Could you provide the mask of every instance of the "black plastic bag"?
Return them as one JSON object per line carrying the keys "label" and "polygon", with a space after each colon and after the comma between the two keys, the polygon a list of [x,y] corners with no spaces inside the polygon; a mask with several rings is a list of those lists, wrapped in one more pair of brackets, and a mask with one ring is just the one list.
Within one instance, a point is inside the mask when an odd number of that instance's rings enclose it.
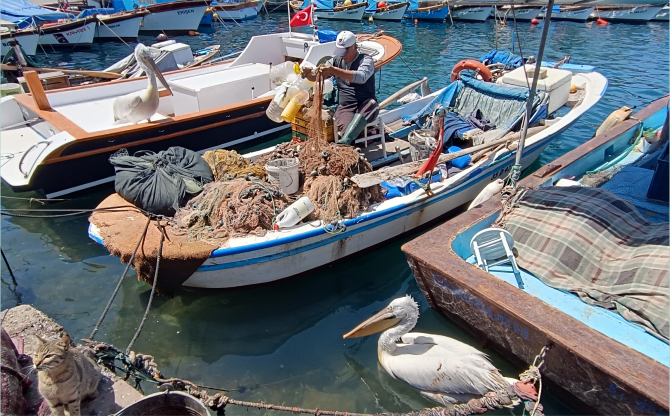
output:
{"label": "black plastic bag", "polygon": [[157,153],[145,151],[137,152],[131,157],[125,148],[109,157],[110,164],[114,165],[116,174],[115,183],[115,191],[127,201],[144,210],[157,215],[174,216],[178,208],[184,206],[189,199],[201,192],[204,184],[213,181],[213,175],[209,166],[199,154],[181,147],[172,147]]}

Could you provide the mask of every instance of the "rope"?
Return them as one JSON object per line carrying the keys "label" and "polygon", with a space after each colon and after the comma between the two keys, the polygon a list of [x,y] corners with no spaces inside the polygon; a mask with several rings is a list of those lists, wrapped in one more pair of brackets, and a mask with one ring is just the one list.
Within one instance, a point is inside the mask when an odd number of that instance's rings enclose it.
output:
{"label": "rope", "polygon": [[125,44],[128,48],[133,49],[128,43],[127,43],[115,32],[105,23],[103,19],[97,19],[97,20],[110,30],[115,36]]}
{"label": "rope", "polygon": [[149,12],[149,16],[155,21],[154,22],[162,33],[167,37],[167,35],[163,29],[160,26],[157,21],[153,16],[153,14],[150,10],[146,10]]}
{"label": "rope", "polygon": [[[107,313],[111,306],[120,288],[121,284],[127,273],[132,263],[139,248],[145,237],[152,218],[149,218],[146,224],[142,234],[129,261],[128,262],[126,267],[118,282],[116,287],[110,299],[94,329],[91,334],[89,338],[93,340],[101,324],[105,318]],[[4,252],[3,255],[4,258]]]}
{"label": "rope", "polygon": [[156,223],[161,232],[161,237],[158,249],[155,271],[153,279],[153,283],[150,295],[145,313],[139,326],[131,341],[126,349],[126,354],[129,354],[134,343],[138,337],[146,321],[152,302],[154,296],[157,283],[163,244],[165,237],[165,233],[164,226],[159,222]]}
{"label": "rope", "polygon": [[2,258],[9,272],[12,279],[12,281],[15,287],[18,286],[15,276],[12,269],[9,264],[3,249],[0,248],[0,253],[2,256]]}
{"label": "rope", "polygon": [[416,73],[407,63],[400,54],[399,57],[402,61],[407,67],[415,76],[418,79],[416,80],[421,80],[421,79]]}
{"label": "rope", "polygon": [[27,125],[37,121],[41,120],[41,117],[38,117],[34,118],[17,123],[7,126],[3,126],[0,130],[2,131],[16,127]]}

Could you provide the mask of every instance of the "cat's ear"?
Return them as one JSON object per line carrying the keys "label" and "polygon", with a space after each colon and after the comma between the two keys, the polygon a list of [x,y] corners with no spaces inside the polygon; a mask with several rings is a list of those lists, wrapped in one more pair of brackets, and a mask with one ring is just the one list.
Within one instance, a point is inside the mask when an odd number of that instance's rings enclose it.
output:
{"label": "cat's ear", "polygon": [[38,335],[35,334],[35,337],[40,341],[41,345],[47,344],[47,341]]}
{"label": "cat's ear", "polygon": [[58,341],[58,345],[62,347],[64,351],[67,351],[70,346],[71,342],[72,342],[71,339],[67,333],[65,333],[63,337]]}

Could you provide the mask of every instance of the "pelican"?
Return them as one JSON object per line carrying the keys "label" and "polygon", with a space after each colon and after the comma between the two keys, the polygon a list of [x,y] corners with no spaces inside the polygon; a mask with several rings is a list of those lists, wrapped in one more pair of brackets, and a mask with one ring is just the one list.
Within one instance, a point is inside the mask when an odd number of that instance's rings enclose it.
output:
{"label": "pelican", "polygon": [[116,98],[113,103],[114,122],[119,123],[131,123],[135,124],[143,120],[151,121],[150,119],[157,111],[159,104],[159,96],[156,78],[157,76],[161,83],[169,92],[172,96],[172,92],[167,82],[161,73],[157,68],[150,51],[145,45],[140,43],[135,47],[134,55],[137,62],[147,75],[148,85],[146,89],[130,93]]}
{"label": "pelican", "polygon": [[476,197],[469,206],[467,210],[471,209],[478,205],[482,204],[495,195],[501,192],[504,187],[504,181],[501,179],[497,179],[486,186]]}
{"label": "pelican", "polygon": [[378,342],[378,360],[389,375],[410,385],[416,389],[425,397],[446,406],[463,403],[473,398],[479,398],[488,392],[505,389],[517,380],[504,378],[497,368],[493,366],[485,354],[466,344],[448,337],[416,332],[408,332],[415,326],[419,316],[419,305],[409,295],[394,300],[384,309],[343,336],[346,339],[366,336],[383,331]]}

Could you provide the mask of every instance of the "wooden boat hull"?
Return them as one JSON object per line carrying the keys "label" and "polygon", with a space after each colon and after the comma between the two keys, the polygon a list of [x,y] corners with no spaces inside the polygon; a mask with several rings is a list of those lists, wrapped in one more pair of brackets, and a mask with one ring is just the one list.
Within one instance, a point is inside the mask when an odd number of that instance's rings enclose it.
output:
{"label": "wooden boat hull", "polygon": [[[531,295],[468,263],[455,253],[453,243],[460,233],[496,215],[500,207],[500,199],[497,195],[479,208],[471,210],[403,246],[408,262],[421,289],[432,308],[488,343],[508,358],[523,366],[530,365],[543,347],[550,346],[542,369],[543,381],[551,386],[552,391],[583,413],[618,414],[668,414],[668,367],[606,336]],[[664,112],[669,100],[665,97],[640,112],[632,119],[576,149],[541,169],[521,182],[522,186],[536,187],[551,179],[574,163],[577,170],[586,153],[593,151],[606,152],[611,140],[619,135],[637,128],[637,121]]]}
{"label": "wooden boat hull", "polygon": [[595,19],[600,18],[604,19],[610,22],[631,23],[638,23],[643,24],[652,20],[663,8],[662,6],[640,6],[633,8],[625,8],[597,9],[592,13],[591,17]]}
{"label": "wooden boat hull", "polygon": [[401,21],[403,18],[408,7],[409,7],[409,2],[405,3],[391,5],[383,10],[380,9],[372,13],[365,12],[364,17],[366,18],[371,17],[375,20],[392,21]]}
{"label": "wooden boat hull", "polygon": [[331,20],[339,20],[360,21],[363,17],[367,3],[359,3],[351,6],[345,6],[331,10],[323,10],[315,9],[312,14],[318,19]]}
{"label": "wooden boat hull", "polygon": [[147,13],[142,13],[130,14],[118,16],[112,16],[105,18],[99,18],[99,22],[96,29],[95,38],[98,40],[137,40],[140,28],[144,18]]}
{"label": "wooden boat hull", "polygon": [[4,57],[7,52],[11,48],[9,42],[14,41],[18,42],[25,53],[30,56],[34,56],[36,54],[37,46],[39,42],[39,33],[32,30],[23,32],[19,32],[11,34],[3,34],[1,38],[1,56]]}
{"label": "wooden boat hull", "polygon": [[482,22],[487,20],[491,15],[494,9],[493,6],[460,7],[456,6],[451,10],[451,15],[454,20],[468,21],[473,22]]}
{"label": "wooden boat hull", "polygon": [[97,24],[95,19],[91,18],[87,19],[44,28],[40,28],[39,45],[56,48],[60,47],[65,48],[90,48],[94,40]]}
{"label": "wooden boat hull", "polygon": [[181,34],[186,34],[190,31],[196,31],[207,8],[206,3],[178,1],[180,2],[165,3],[157,4],[146,7],[150,14],[144,18],[144,23],[139,30],[142,33],[154,33]]}

